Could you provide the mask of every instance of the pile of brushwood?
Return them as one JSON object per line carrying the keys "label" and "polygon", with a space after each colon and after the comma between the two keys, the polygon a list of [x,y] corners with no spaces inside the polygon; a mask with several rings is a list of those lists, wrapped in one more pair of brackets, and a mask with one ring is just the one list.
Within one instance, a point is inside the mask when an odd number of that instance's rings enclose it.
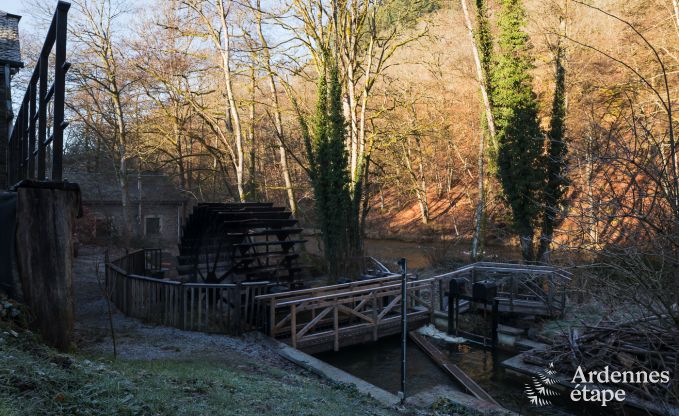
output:
{"label": "pile of brushwood", "polygon": [[[633,382],[614,383],[619,387],[643,400],[679,406],[679,332],[676,325],[661,319],[647,319],[619,324],[611,323],[601,323],[595,326],[587,325],[581,333],[574,332],[557,338],[552,344],[543,350],[536,350],[524,355],[524,362],[545,367],[553,363],[554,368],[558,373],[573,376],[579,366],[586,371],[603,371],[607,366],[609,372],[625,372]],[[636,375],[638,371],[648,374],[655,372],[669,371],[669,382],[639,383]]]}

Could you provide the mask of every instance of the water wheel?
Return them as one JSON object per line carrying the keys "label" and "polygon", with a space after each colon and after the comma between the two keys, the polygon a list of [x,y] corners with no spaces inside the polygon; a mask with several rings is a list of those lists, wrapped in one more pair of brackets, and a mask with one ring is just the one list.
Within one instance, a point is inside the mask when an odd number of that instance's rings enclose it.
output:
{"label": "water wheel", "polygon": [[302,268],[298,263],[300,247],[306,241],[299,238],[302,231],[293,215],[283,207],[276,207],[271,203],[201,203],[196,206],[182,229],[182,238],[179,246],[178,269],[179,274],[187,276],[193,282],[213,283],[236,282],[252,280],[270,280],[291,285],[301,277]]}

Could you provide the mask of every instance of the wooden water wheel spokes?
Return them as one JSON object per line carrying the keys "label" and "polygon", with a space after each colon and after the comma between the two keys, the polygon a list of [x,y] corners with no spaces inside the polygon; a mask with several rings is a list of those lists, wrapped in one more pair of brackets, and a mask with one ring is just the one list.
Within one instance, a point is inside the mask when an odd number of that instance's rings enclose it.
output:
{"label": "wooden water wheel spokes", "polygon": [[179,247],[178,270],[181,275],[189,275],[193,280],[208,283],[236,282],[247,280],[267,280],[290,284],[299,279],[302,268],[298,265],[299,245],[306,241],[299,239],[302,229],[297,227],[297,221],[284,207],[275,207],[270,203],[209,203],[197,205],[183,227],[182,238]]}

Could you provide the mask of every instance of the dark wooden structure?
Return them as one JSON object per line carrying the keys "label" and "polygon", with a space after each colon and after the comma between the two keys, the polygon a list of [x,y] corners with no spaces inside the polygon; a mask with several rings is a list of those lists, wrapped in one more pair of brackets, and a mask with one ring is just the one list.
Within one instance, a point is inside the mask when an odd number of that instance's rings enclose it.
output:
{"label": "dark wooden structure", "polygon": [[247,281],[252,279],[273,281],[293,285],[299,278],[302,269],[298,263],[299,253],[296,247],[306,242],[298,237],[303,230],[297,226],[297,220],[284,207],[274,207],[272,203],[203,203],[196,206],[183,227],[181,242],[179,246],[178,271],[179,275],[187,275],[195,282],[213,283]]}
{"label": "dark wooden structure", "polygon": [[[36,66],[29,81],[26,93],[21,103],[9,141],[9,184],[15,184],[24,179],[62,181],[63,133],[68,124],[64,118],[65,90],[65,80],[70,64],[66,59],[67,14],[71,4],[59,0]],[[49,85],[50,55],[54,48],[54,81]],[[48,129],[48,109],[51,106],[52,128]],[[51,161],[46,156],[51,148]],[[48,131],[52,131],[48,137]]]}
{"label": "dark wooden structure", "polygon": [[[494,297],[498,299],[498,312],[503,313],[514,313],[544,316],[557,316],[563,313],[566,303],[566,287],[571,278],[571,273],[556,267],[505,263],[477,262],[435,277],[438,282],[438,310],[442,312],[448,312],[448,297],[444,294],[448,292],[449,283],[452,279],[461,278],[465,285],[464,292],[471,294],[474,283],[485,281],[491,281],[495,283],[497,291]],[[464,300],[460,302],[460,313],[472,307],[491,310],[494,302],[476,302],[468,300]]]}
{"label": "dark wooden structure", "polygon": [[[73,229],[76,215],[81,214],[79,189],[77,185],[62,180],[63,133],[68,123],[64,119],[65,93],[65,77],[70,65],[66,59],[67,15],[71,4],[59,1],[52,20],[36,66],[29,80],[26,92],[21,102],[8,143],[8,154],[7,183],[16,194],[15,261],[21,284],[21,293],[16,295],[30,306],[34,320],[31,325],[38,328],[43,338],[47,343],[65,351],[69,348],[74,322],[72,284]],[[53,83],[48,79],[53,74]],[[50,58],[54,50],[54,59]]]}
{"label": "dark wooden structure", "polygon": [[272,284],[268,281],[216,284],[187,283],[151,277],[161,272],[160,249],[145,249],[136,251],[106,264],[106,287],[110,298],[120,311],[127,315],[147,322],[175,327],[180,329],[213,333],[238,334],[255,329],[263,325],[264,312],[261,305],[255,302],[256,297],[265,293]]}
{"label": "dark wooden structure", "polygon": [[77,185],[74,189],[72,185],[64,182],[60,188],[51,183],[33,183],[23,183],[17,187],[16,236],[17,268],[19,272],[23,294],[23,299],[30,307],[35,320],[34,324],[48,343],[64,351],[69,348],[74,322],[72,271],[73,242],[71,235],[79,207]]}

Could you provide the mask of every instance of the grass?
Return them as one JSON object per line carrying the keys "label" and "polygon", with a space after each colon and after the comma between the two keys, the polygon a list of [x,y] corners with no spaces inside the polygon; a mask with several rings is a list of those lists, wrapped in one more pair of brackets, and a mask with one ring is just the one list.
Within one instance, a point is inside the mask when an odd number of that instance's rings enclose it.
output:
{"label": "grass", "polygon": [[0,415],[209,415],[378,415],[392,415],[396,413],[381,406],[352,388],[329,385],[313,378],[247,361],[232,363],[218,359],[135,361],[118,361],[88,360],[83,357],[60,354],[36,341],[28,332],[21,333],[17,339],[0,329]]}

